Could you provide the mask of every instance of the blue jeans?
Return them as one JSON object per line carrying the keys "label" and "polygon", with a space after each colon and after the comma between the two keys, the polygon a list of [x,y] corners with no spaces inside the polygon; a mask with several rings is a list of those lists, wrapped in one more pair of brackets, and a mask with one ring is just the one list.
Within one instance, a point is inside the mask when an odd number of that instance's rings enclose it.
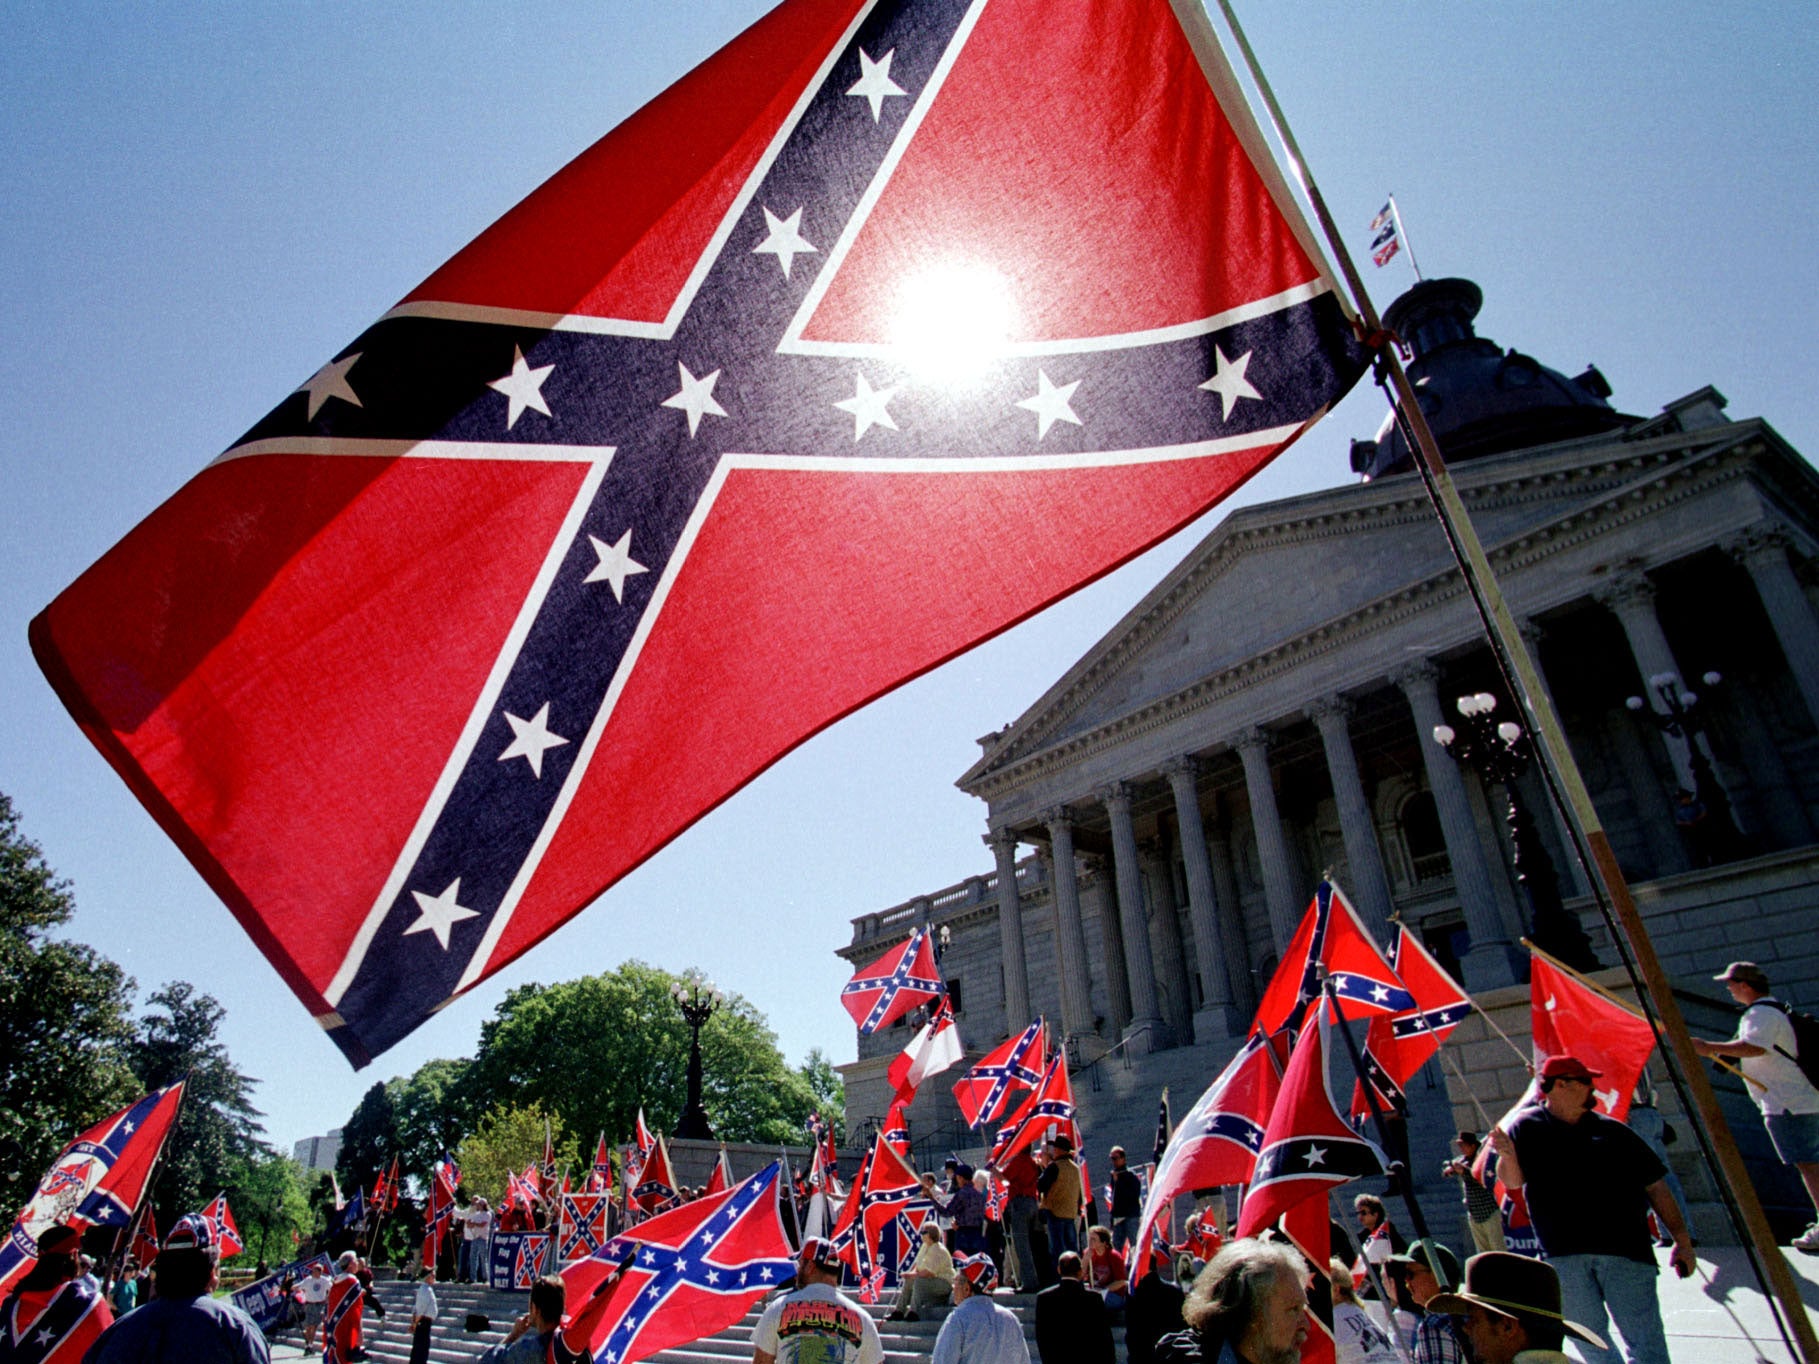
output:
{"label": "blue jeans", "polygon": [[1113,1236],[1113,1248],[1122,1253],[1127,1246],[1135,1242],[1139,1230],[1140,1214],[1115,1219],[1110,1226]]}
{"label": "blue jeans", "polygon": [[1059,1218],[1045,1210],[1042,1217],[1046,1225],[1050,1261],[1051,1265],[1066,1251],[1079,1252],[1078,1225],[1076,1220]]}
{"label": "blue jeans", "polygon": [[[1613,1319],[1629,1364],[1670,1364],[1656,1291],[1657,1266],[1617,1256],[1582,1254],[1550,1258],[1561,1283],[1563,1316],[1610,1340]],[[1601,1351],[1581,1340],[1576,1347],[1590,1364],[1617,1364],[1618,1356],[1615,1349]]]}

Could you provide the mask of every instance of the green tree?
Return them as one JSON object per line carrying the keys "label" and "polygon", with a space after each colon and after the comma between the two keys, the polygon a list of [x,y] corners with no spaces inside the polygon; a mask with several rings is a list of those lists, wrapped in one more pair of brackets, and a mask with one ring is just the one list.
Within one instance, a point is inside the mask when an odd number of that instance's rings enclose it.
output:
{"label": "green tree", "polygon": [[311,1211],[305,1192],[302,1170],[294,1161],[268,1148],[263,1148],[237,1162],[228,1186],[229,1202],[246,1248],[256,1258],[271,1261],[289,1259],[294,1243],[293,1236],[300,1237],[311,1229]]}
{"label": "green tree", "polygon": [[133,1032],[131,1013],[133,983],[116,964],[83,945],[49,939],[48,932],[68,922],[74,911],[73,895],[44,862],[40,849],[21,834],[11,799],[0,793],[0,1039],[0,1204],[11,1211],[23,1205],[61,1148],[84,1129],[132,1100],[139,1088],[127,1055]]}
{"label": "green tree", "polygon": [[467,1077],[472,1065],[470,1059],[431,1059],[407,1079],[390,1087],[395,1123],[401,1174],[426,1175],[432,1164],[446,1150],[452,1152],[475,1127],[477,1118]]}
{"label": "green tree", "polygon": [[344,1195],[351,1200],[356,1189],[370,1186],[379,1172],[389,1170],[390,1161],[399,1148],[399,1136],[393,1091],[402,1087],[405,1081],[395,1078],[390,1081],[371,1085],[343,1127],[336,1168]]}
{"label": "green tree", "polygon": [[820,1048],[812,1048],[798,1072],[815,1098],[815,1110],[823,1121],[833,1126],[838,1142],[844,1132],[844,1081],[837,1069]]}
{"label": "green tree", "polygon": [[219,1192],[230,1188],[235,1174],[263,1151],[261,1115],[249,1099],[256,1081],[236,1068],[217,1034],[226,1010],[212,997],[181,981],[168,983],[151,996],[129,1051],[132,1068],[148,1090],[187,1078],[183,1101],[167,1146],[164,1168],[154,1187],[153,1198],[162,1226],[203,1207]]}
{"label": "green tree", "polygon": [[525,1166],[540,1159],[544,1148],[546,1120],[557,1150],[565,1149],[570,1138],[560,1119],[539,1108],[502,1105],[484,1115],[475,1131],[461,1142],[455,1157],[460,1168],[463,1190],[486,1197],[501,1207],[508,1173],[521,1173]]}
{"label": "green tree", "polygon": [[[669,993],[675,977],[640,962],[627,962],[611,972],[550,986],[530,984],[511,991],[486,1023],[467,1083],[475,1096],[510,1096],[513,1102],[539,1106],[559,1116],[576,1143],[560,1149],[560,1158],[577,1165],[591,1161],[594,1137],[603,1130],[612,1141],[629,1136],[641,1106],[653,1128],[672,1128],[685,1104],[689,1030]],[[717,1134],[729,1140],[766,1142],[801,1141],[807,1115],[817,1107],[817,1094],[804,1074],[789,1070],[761,1013],[734,994],[703,1027],[704,1104]]]}

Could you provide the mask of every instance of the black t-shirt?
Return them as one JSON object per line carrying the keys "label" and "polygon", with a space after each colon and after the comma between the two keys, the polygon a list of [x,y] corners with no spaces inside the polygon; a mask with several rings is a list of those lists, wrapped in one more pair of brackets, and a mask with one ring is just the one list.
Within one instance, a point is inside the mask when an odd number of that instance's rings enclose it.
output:
{"label": "black t-shirt", "polygon": [[1666,1175],[1666,1167],[1641,1139],[1625,1125],[1594,1112],[1573,1123],[1567,1123],[1538,1108],[1525,1113],[1509,1125],[1524,1176],[1527,1204],[1543,1249],[1549,1258],[1577,1254],[1616,1255],[1652,1265],[1656,1262],[1647,1228],[1648,1201],[1645,1189]]}
{"label": "black t-shirt", "polygon": [[1111,1205],[1108,1215],[1114,1219],[1138,1216],[1142,1210],[1142,1196],[1140,1182],[1133,1171],[1126,1167],[1113,1170],[1109,1181],[1111,1189]]}

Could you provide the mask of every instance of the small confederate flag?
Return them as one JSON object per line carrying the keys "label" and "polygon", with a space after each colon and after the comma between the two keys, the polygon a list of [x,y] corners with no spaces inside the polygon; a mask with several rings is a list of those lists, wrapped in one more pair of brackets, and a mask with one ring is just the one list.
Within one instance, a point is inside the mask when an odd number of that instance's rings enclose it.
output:
{"label": "small confederate flag", "polygon": [[1065,1051],[1057,1049],[1038,1087],[999,1132],[992,1145],[990,1162],[1000,1167],[1014,1154],[1035,1142],[1057,1135],[1067,1135],[1078,1153],[1082,1146],[1075,1118],[1076,1108],[1073,1098]]}
{"label": "small confederate flag", "polygon": [[733,1182],[727,1150],[722,1143],[707,1183],[704,1187],[704,1194],[714,1194],[724,1192],[731,1187]]}
{"label": "small confederate flag", "polygon": [[610,1201],[605,1194],[567,1193],[558,1198],[557,1249],[558,1262],[564,1264],[596,1254],[606,1241]]}
{"label": "small confederate flag", "polygon": [[[1159,543],[1240,486],[1345,394],[1368,360],[1337,287],[1248,111],[1202,7],[1168,0],[788,0],[552,177],[308,378],[58,597],[31,625],[34,655],[71,713],[348,1056],[363,1064],[538,942],[779,758],[837,719]],[[978,512],[989,505],[1020,527],[1004,536]]]}
{"label": "small confederate flag", "polygon": [[1370,1014],[1400,1014],[1415,1008],[1414,998],[1383,954],[1349,902],[1334,884],[1321,882],[1261,1001],[1251,1029],[1273,1036],[1285,1029],[1297,1033],[1309,1011],[1322,996],[1322,974],[1328,975],[1351,1020]]}
{"label": "small confederate flag", "polygon": [[[775,1162],[724,1193],[712,1194],[648,1220],[605,1243],[594,1255],[562,1270],[571,1320],[559,1338],[567,1357],[633,1364],[658,1352],[710,1336],[730,1326],[795,1270],[778,1202],[782,1163]],[[616,1274],[622,1279],[596,1294]]]}
{"label": "small confederate flag", "polygon": [[907,940],[857,972],[842,990],[841,1001],[864,1036],[897,1020],[919,1004],[939,997],[945,989],[933,954],[931,936],[926,926],[918,925]]}
{"label": "small confederate flag", "polygon": [[633,1204],[648,1215],[673,1207],[677,1200],[676,1184],[666,1144],[659,1134],[653,1140],[653,1146],[641,1167],[635,1186],[631,1186],[630,1199]]}
{"label": "small confederate flag", "polygon": [[595,1157],[590,1169],[586,1187],[588,1192],[604,1193],[610,1197],[613,1191],[613,1176],[610,1151],[602,1130],[598,1137]]}
{"label": "small confederate flag", "polygon": [[130,1256],[142,1266],[150,1265],[159,1252],[161,1239],[158,1232],[153,1208],[148,1203],[129,1251]]}
{"label": "small confederate flag", "polygon": [[1374,1144],[1354,1133],[1337,1112],[1325,1082],[1325,1022],[1318,1010],[1297,1040],[1266,1129],[1240,1215],[1237,1235],[1244,1238],[1258,1233],[1305,1199],[1320,1198],[1323,1217],[1327,1191],[1352,1180],[1383,1173],[1386,1167],[1382,1154]]}
{"label": "small confederate flag", "polygon": [[1046,1062],[1046,1042],[1043,1022],[1039,1018],[1020,1033],[1001,1044],[972,1067],[954,1087],[955,1098],[970,1127],[977,1128],[999,1117],[1018,1088],[1033,1088],[1040,1083]]}
{"label": "small confederate flag", "polygon": [[[1399,924],[1389,960],[1415,1001],[1412,1010],[1395,1015],[1371,1017],[1363,1054],[1364,1065],[1385,1105],[1394,1105],[1403,1095],[1410,1077],[1439,1049],[1455,1027],[1476,1005],[1405,925]],[[1359,1081],[1354,1084],[1351,1112],[1355,1120],[1370,1112]]]}
{"label": "small confederate flag", "polygon": [[242,1239],[235,1224],[225,1192],[221,1192],[201,1214],[216,1226],[220,1249],[220,1258],[225,1259],[240,1253],[244,1248]]}
{"label": "small confederate flag", "polygon": [[1147,1271],[1151,1244],[1150,1227],[1165,1225],[1177,1196],[1197,1189],[1249,1182],[1282,1083],[1273,1048],[1263,1036],[1254,1033],[1198,1100],[1173,1133],[1156,1168],[1144,1206],[1137,1244],[1141,1248],[1131,1268],[1135,1279]]}

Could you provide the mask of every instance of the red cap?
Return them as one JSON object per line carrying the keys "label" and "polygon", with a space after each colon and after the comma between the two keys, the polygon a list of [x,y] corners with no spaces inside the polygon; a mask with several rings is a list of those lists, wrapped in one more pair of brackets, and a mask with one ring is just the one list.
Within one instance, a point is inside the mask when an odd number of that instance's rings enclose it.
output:
{"label": "red cap", "polygon": [[1547,1057],[1538,1072],[1538,1078],[1543,1081],[1562,1079],[1583,1079],[1589,1081],[1600,1076],[1601,1072],[1592,1069],[1577,1057],[1570,1054]]}

